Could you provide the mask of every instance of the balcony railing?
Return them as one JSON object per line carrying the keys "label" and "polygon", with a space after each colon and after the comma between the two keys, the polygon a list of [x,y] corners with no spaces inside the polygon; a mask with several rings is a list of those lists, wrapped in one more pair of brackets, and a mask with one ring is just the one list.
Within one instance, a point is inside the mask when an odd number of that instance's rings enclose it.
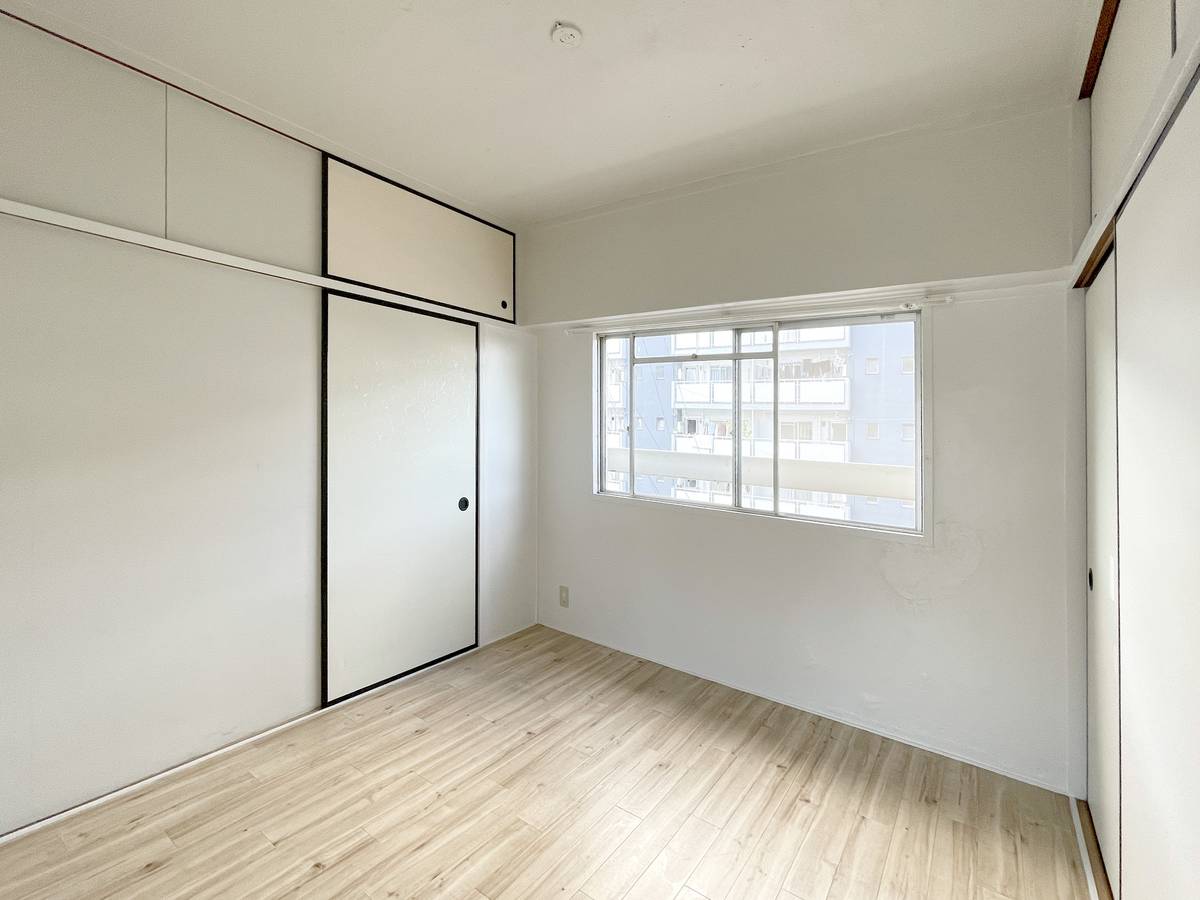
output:
{"label": "balcony railing", "polygon": [[[780,487],[851,495],[884,497],[915,501],[915,472],[908,466],[784,458],[779,459]],[[724,453],[636,449],[634,462],[636,474],[711,481],[728,481],[731,477],[731,456],[728,450]],[[771,484],[773,476],[773,460],[769,457],[744,457],[742,461],[742,479],[745,484]],[[629,452],[607,454],[606,469],[616,472],[628,472]]]}
{"label": "balcony railing", "polygon": [[[805,405],[846,406],[849,394],[847,377],[818,379],[780,380],[780,393],[780,403],[786,405]],[[673,395],[675,404],[730,404],[732,400],[732,382],[675,382]],[[768,404],[773,402],[773,383],[769,381],[757,381],[742,385],[743,402]]]}

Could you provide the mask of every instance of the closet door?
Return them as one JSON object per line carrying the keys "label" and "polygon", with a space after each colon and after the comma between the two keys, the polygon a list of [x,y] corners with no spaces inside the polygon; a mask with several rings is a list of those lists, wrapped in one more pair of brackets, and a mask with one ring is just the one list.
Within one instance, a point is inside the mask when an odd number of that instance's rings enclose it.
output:
{"label": "closet door", "polygon": [[1120,761],[1118,647],[1116,364],[1116,313],[1115,258],[1110,256],[1086,296],[1088,555],[1088,800],[1105,864],[1114,892],[1118,892]]}
{"label": "closet door", "polygon": [[326,294],[326,516],[324,617],[325,635],[325,701],[332,702],[476,645],[477,325],[331,292]]}
{"label": "closet door", "polygon": [[1197,583],[1200,568],[1200,390],[1200,174],[1200,96],[1191,95],[1119,218],[1117,229],[1117,340],[1121,596],[1122,881],[1124,897],[1170,900],[1196,897],[1200,849],[1200,767],[1196,766],[1200,737],[1200,651],[1200,606]]}

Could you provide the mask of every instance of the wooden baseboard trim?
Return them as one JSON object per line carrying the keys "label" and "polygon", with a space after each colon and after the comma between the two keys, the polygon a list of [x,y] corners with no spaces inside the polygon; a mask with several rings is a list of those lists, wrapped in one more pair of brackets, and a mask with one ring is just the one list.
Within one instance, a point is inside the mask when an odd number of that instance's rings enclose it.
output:
{"label": "wooden baseboard trim", "polygon": [[1091,869],[1091,879],[1094,883],[1098,900],[1114,900],[1114,896],[1101,853],[1095,828],[1088,804],[1085,800],[1075,799],[1075,803],[1082,840],[1087,854],[1084,861]]}

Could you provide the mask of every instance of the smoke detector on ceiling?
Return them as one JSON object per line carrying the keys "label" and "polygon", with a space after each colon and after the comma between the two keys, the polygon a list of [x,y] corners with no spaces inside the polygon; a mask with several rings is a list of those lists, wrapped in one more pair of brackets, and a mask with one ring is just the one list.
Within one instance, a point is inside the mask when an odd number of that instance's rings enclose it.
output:
{"label": "smoke detector on ceiling", "polygon": [[556,22],[551,33],[551,39],[556,46],[571,48],[577,47],[581,43],[582,37],[582,33],[580,29],[574,26],[560,22]]}

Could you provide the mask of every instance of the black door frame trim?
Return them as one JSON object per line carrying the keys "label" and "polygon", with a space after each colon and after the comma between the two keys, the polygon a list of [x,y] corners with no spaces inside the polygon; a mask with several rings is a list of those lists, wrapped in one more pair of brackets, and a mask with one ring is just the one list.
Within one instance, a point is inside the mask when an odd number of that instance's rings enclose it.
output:
{"label": "black door frame trim", "polygon": [[[322,292],[321,333],[320,502],[321,689],[321,708],[329,707],[477,648],[479,644],[479,592],[480,462],[480,329],[479,322],[379,299],[326,288]],[[330,698],[328,689],[328,418],[329,308],[331,295],[470,326],[474,329],[475,341],[475,477],[474,606],[475,610],[474,641],[470,645],[335,698]]]}
{"label": "black door frame trim", "polygon": [[[511,324],[517,323],[516,257],[516,236],[515,232],[412,188],[323,150],[321,156],[322,204],[322,276],[349,284],[381,291],[398,296],[460,311]],[[512,238],[512,285],[511,318],[485,312],[367,282],[357,280],[330,272],[328,261],[328,174],[330,161],[336,162],[459,214],[508,235]]]}

